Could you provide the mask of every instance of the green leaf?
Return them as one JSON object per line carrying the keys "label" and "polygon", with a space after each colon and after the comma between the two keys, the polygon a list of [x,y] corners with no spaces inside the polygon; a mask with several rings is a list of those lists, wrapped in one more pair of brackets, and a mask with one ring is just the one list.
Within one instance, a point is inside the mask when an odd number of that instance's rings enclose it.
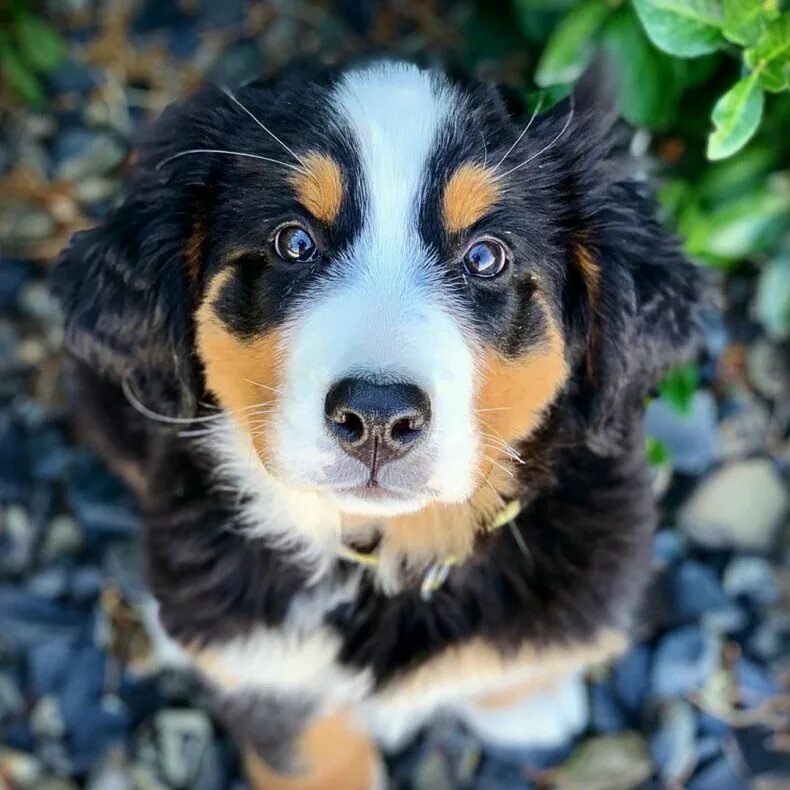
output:
{"label": "green leaf", "polygon": [[773,61],[787,62],[790,57],[790,13],[783,13],[780,17],[768,24],[754,47],[745,50],[744,56],[747,65],[756,70]]}
{"label": "green leaf", "polygon": [[64,55],[64,44],[57,31],[35,15],[26,13],[19,16],[15,23],[15,31],[21,56],[29,63],[34,70],[45,73],[52,71],[61,63]]}
{"label": "green leaf", "polygon": [[761,34],[763,27],[763,0],[724,0],[723,7],[723,32],[726,38],[735,43],[745,46],[755,43]]}
{"label": "green leaf", "polygon": [[670,463],[670,454],[668,449],[664,443],[658,438],[651,436],[646,436],[646,456],[649,464],[653,467],[661,467]]}
{"label": "green leaf", "polygon": [[740,80],[717,101],[712,113],[712,119],[715,128],[708,138],[707,155],[710,160],[717,160],[730,156],[746,144],[758,127],[762,116],[764,101],[764,95],[758,83],[757,74],[750,74]]}
{"label": "green leaf", "polygon": [[759,70],[758,78],[760,86],[766,91],[778,93],[790,89],[790,62],[781,63],[780,61],[776,60],[768,63]]}
{"label": "green leaf", "polygon": [[594,49],[594,38],[603,23],[612,11],[603,0],[587,0],[568,13],[553,32],[539,60],[535,76],[536,83],[542,87],[574,81],[582,72],[591,59]]}
{"label": "green leaf", "polygon": [[683,415],[689,414],[694,395],[698,388],[700,379],[699,368],[693,363],[687,363],[672,369],[659,385],[660,396],[679,413]]}
{"label": "green leaf", "polygon": [[4,49],[0,70],[5,81],[21,99],[31,105],[38,107],[44,103],[45,97],[44,91],[35,74],[19,56],[16,50],[9,47]]}
{"label": "green leaf", "polygon": [[777,173],[770,178],[762,178],[753,187],[720,205],[716,205],[706,211],[699,206],[688,205],[679,220],[679,230],[686,240],[686,248],[690,255],[702,256],[715,265],[724,268],[731,268],[746,258],[772,251],[787,227],[787,218],[790,214],[790,184]]}
{"label": "green leaf", "polygon": [[614,14],[606,24],[603,36],[603,48],[616,66],[617,79],[618,103],[623,116],[632,124],[657,129],[663,129],[671,125],[676,117],[682,92],[686,83],[686,64],[657,50],[650,42],[632,11],[626,7]]}
{"label": "green leaf", "polygon": [[693,57],[714,51],[723,43],[721,32],[721,9],[717,0],[632,0],[641,21],[651,41],[659,48],[670,54],[682,57]]}

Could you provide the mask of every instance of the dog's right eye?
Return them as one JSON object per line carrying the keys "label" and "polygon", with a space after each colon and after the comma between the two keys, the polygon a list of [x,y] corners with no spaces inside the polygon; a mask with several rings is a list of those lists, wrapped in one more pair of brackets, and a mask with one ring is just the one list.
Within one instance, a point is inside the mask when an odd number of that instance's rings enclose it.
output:
{"label": "dog's right eye", "polygon": [[278,230],[274,238],[274,250],[281,259],[288,262],[307,262],[313,260],[317,253],[317,246],[312,237],[305,228],[297,224],[290,224],[282,227]]}

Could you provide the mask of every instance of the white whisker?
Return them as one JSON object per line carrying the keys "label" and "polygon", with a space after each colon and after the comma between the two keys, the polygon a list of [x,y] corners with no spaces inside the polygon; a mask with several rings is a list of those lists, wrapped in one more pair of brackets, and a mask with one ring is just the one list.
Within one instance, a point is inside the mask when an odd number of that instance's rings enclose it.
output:
{"label": "white whisker", "polygon": [[574,116],[575,108],[573,94],[570,95],[570,107],[567,119],[563,127],[553,140],[537,152],[518,165],[495,177],[497,181],[500,180],[528,164],[551,148],[558,142],[568,129]]}
{"label": "white whisker", "polygon": [[509,475],[511,478],[514,477],[514,473],[503,465],[498,462],[494,459],[488,456],[484,455],[483,454],[483,458],[498,467],[502,471]]}
{"label": "white whisker", "polygon": [[225,85],[220,88],[224,94],[248,115],[268,134],[283,148],[289,153],[302,165],[306,172],[310,170],[304,161],[286,144],[273,132],[256,117]]}
{"label": "white whisker", "polygon": [[522,553],[531,566],[533,563],[532,556],[525,542],[514,521],[510,521],[508,526],[514,539]]}
{"label": "white whisker", "polygon": [[265,384],[262,384],[252,380],[244,378],[244,380],[248,383],[252,384],[261,388],[269,390],[279,395],[283,393],[278,389]]}
{"label": "white whisker", "polygon": [[277,164],[301,173],[305,172],[303,168],[299,166],[279,160],[257,154],[220,149],[202,148],[195,148],[182,151],[165,158],[156,165],[156,169],[159,170],[167,164],[183,156],[197,154],[219,154],[250,158]]}
{"label": "white whisker", "polygon": [[526,126],[511,146],[494,167],[494,170],[498,169],[501,164],[503,163],[525,135],[530,128],[542,107],[545,95],[544,93],[539,99],[535,109]]}
{"label": "white whisker", "polygon": [[131,390],[128,380],[124,379],[121,383],[121,387],[128,402],[136,411],[150,420],[167,424],[191,424],[207,422],[217,419],[223,415],[212,415],[188,418],[186,417],[173,417],[155,412],[143,404],[134,394]]}

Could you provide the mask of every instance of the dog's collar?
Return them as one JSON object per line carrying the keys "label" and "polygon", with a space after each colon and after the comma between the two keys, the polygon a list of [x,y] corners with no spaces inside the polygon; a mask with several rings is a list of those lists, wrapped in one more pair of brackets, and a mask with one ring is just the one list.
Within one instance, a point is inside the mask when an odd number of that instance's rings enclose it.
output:
{"label": "dog's collar", "polygon": [[[420,589],[421,598],[427,602],[444,583],[452,567],[460,563],[459,557],[451,555],[441,561],[434,561],[428,568],[424,576]],[[353,549],[342,544],[337,551],[338,558],[367,567],[377,567],[381,562],[379,554],[376,550],[366,552]],[[520,500],[512,500],[501,509],[486,529],[487,533],[493,532],[512,522],[521,512],[522,506]]]}

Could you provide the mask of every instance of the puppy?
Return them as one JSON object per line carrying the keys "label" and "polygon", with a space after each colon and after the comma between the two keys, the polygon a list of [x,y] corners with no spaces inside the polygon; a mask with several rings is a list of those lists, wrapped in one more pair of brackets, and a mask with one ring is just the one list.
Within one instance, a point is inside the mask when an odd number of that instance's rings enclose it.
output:
{"label": "puppy", "polygon": [[370,787],[382,777],[372,738],[391,749],[404,741],[439,708],[456,712],[481,736],[500,744],[548,743],[579,726],[581,670],[622,650],[648,567],[655,512],[641,426],[643,401],[666,367],[693,352],[699,331],[700,278],[656,221],[654,204],[621,142],[612,106],[595,70],[585,75],[572,95],[547,111],[522,114],[490,85],[401,62],[375,61],[313,73],[298,71],[230,93],[211,88],[166,111],[138,147],[126,198],[97,228],[77,235],[55,268],[55,285],[64,309],[70,387],[81,423],[103,456],[132,485],[141,502],[150,582],[164,627],[215,690],[219,712],[247,751],[251,776],[261,787]]}

